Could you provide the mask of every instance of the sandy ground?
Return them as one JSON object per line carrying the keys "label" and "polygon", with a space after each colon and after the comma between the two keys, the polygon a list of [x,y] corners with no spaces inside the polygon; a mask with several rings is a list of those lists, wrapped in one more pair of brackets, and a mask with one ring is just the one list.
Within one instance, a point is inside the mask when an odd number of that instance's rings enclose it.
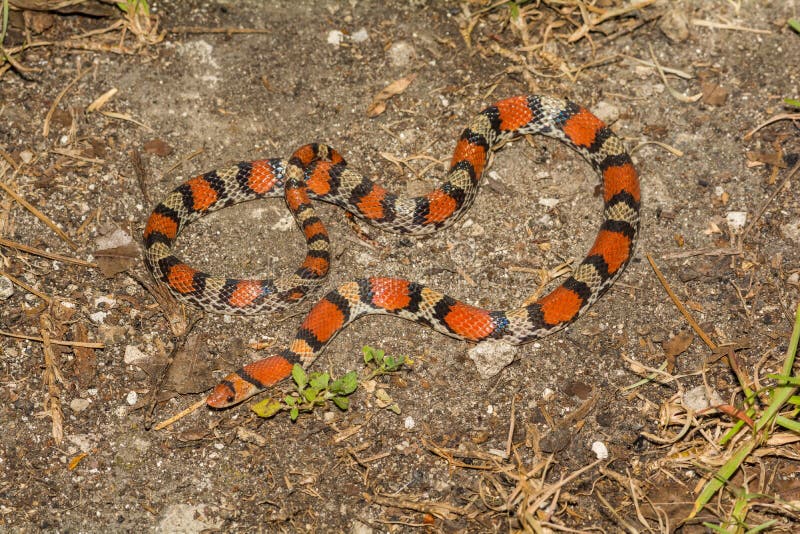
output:
{"label": "sandy ground", "polygon": [[[780,369],[800,292],[800,206],[796,177],[780,188],[800,149],[799,130],[788,121],[778,122],[745,139],[747,131],[784,110],[782,98],[800,96],[800,38],[784,24],[799,8],[792,2],[706,2],[660,2],[610,21],[588,39],[566,42],[581,23],[581,11],[529,5],[526,36],[509,24],[509,9],[472,2],[471,47],[464,40],[469,17],[457,2],[454,2],[154,1],[165,38],[128,55],[56,45],[31,48],[15,57],[32,72],[7,71],[0,80],[0,146],[3,150],[3,182],[64,230],[74,248],[6,193],[0,193],[0,236],[17,243],[91,262],[118,245],[118,274],[1,247],[3,271],[67,306],[57,307],[19,286],[1,303],[0,330],[32,336],[100,342],[104,350],[44,346],[41,341],[0,337],[0,528],[12,531],[348,531],[507,531],[521,527],[516,487],[544,522],[578,530],[675,529],[687,513],[716,457],[682,461],[725,430],[726,416],[698,426],[675,447],[669,442],[682,428],[662,426],[663,408],[686,402],[686,392],[704,384],[728,404],[743,401],[734,372],[689,330],[645,258],[649,253],[715,344],[734,343],[736,359],[746,375],[764,377]],[[147,429],[194,403],[228,371],[267,354],[249,347],[256,342],[278,348],[290,340],[310,302],[284,318],[201,316],[167,376],[152,416],[148,406],[175,338],[161,310],[139,281],[148,279],[137,245],[150,209],[185,178],[241,160],[287,156],[301,144],[322,140],[341,150],[352,167],[395,191],[413,195],[432,189],[443,174],[459,132],[473,114],[499,98],[532,92],[562,95],[593,109],[633,148],[643,186],[642,230],[636,257],[615,286],[573,327],[513,351],[514,362],[491,378],[481,379],[466,344],[401,320],[382,317],[362,319],[339,335],[313,367],[339,375],[363,368],[360,349],[368,344],[414,360],[403,371],[376,381],[400,408],[398,415],[382,407],[374,392],[358,389],[347,412],[323,408],[292,423],[286,414],[263,421],[244,405],[218,413],[202,408],[163,430]],[[391,275],[422,282],[474,304],[500,309],[522,302],[539,288],[539,273],[586,254],[602,216],[596,178],[589,166],[560,143],[539,137],[508,144],[499,152],[474,206],[455,226],[424,239],[409,238],[367,229],[377,247],[358,238],[335,206],[318,206],[334,242],[334,267],[326,287],[360,276]],[[194,223],[179,239],[180,256],[203,270],[234,276],[281,275],[303,258],[304,245],[279,199],[234,206]],[[737,488],[800,501],[799,451],[790,443],[747,464],[702,518],[716,522],[728,517]],[[113,18],[50,14],[52,24],[32,35],[32,41],[55,41],[111,25]],[[800,528],[797,514],[754,504],[749,525],[776,518],[775,532]],[[371,101],[389,83],[412,75],[416,78],[374,119],[366,115]],[[655,369],[668,360],[675,380],[622,390],[648,374],[629,362]],[[667,78],[679,96],[703,95],[692,103],[674,97],[651,65],[651,50],[661,65],[686,74]],[[731,24],[739,29],[723,29],[671,20],[681,14],[687,19]],[[99,111],[89,112],[87,106],[112,87],[118,91]],[[24,42],[16,14],[5,47]],[[141,153],[145,198],[130,154],[134,149]],[[610,459],[580,472],[596,460],[595,441],[607,447]],[[257,28],[257,33],[207,33],[208,28]],[[120,32],[83,39],[118,45]],[[52,436],[60,404],[64,439]],[[549,44],[527,53],[523,45],[538,43],[547,32]],[[695,519],[683,531],[704,531]],[[575,476],[556,493],[559,480]]]}

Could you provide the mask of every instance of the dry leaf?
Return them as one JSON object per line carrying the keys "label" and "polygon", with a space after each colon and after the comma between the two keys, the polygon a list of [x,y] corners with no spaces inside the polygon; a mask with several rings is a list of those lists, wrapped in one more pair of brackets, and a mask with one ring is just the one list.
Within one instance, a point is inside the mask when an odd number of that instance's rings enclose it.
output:
{"label": "dry leaf", "polygon": [[745,154],[749,161],[754,161],[781,168],[786,168],[787,166],[781,151],[749,151]]}
{"label": "dry leaf", "polygon": [[707,105],[714,106],[722,106],[727,100],[729,92],[718,84],[710,83],[703,83],[701,87],[702,89],[702,102]]}
{"label": "dry leaf", "polygon": [[128,270],[139,257],[139,251],[137,245],[132,243],[122,246],[98,250],[94,253],[98,266],[105,277],[110,278],[121,272]]}
{"label": "dry leaf", "polygon": [[387,101],[394,96],[403,93],[414,79],[416,78],[416,74],[412,74],[405,77],[394,81],[381,91],[375,96],[367,111],[367,116],[373,118],[379,115],[385,111]]}
{"label": "dry leaf", "polygon": [[668,362],[667,372],[671,372],[674,369],[676,357],[685,351],[691,344],[693,342],[694,336],[691,332],[686,331],[682,331],[661,344]]}
{"label": "dry leaf", "polygon": [[163,157],[168,156],[173,153],[173,148],[168,144],[164,141],[160,139],[153,139],[144,143],[143,147],[145,152],[150,154],[154,154]]}

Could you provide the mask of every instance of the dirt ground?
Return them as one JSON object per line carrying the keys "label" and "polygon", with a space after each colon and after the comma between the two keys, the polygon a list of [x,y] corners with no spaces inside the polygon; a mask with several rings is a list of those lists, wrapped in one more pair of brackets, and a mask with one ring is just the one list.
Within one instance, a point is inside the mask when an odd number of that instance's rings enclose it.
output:
{"label": "dirt ground", "polygon": [[[728,344],[743,373],[764,387],[781,368],[800,295],[800,207],[797,176],[783,184],[800,151],[798,128],[790,121],[777,121],[745,139],[746,132],[786,110],[782,99],[800,96],[800,36],[785,25],[800,10],[794,1],[648,2],[568,41],[587,19],[629,3],[600,1],[582,14],[577,2],[532,2],[519,8],[527,26],[521,31],[508,4],[484,2],[172,1],[150,4],[161,25],[145,43],[131,27],[75,38],[124,17],[112,4],[94,3],[96,14],[12,11],[4,47],[48,41],[20,52],[0,80],[0,236],[3,273],[21,282],[0,303],[0,530],[82,532],[314,531],[319,532],[505,532],[528,528],[582,531],[706,531],[701,521],[723,524],[741,492],[764,494],[748,504],[750,527],[772,520],[774,533],[800,530],[800,450],[795,439],[761,448],[698,516],[682,524],[699,492],[730,449],[710,447],[734,422],[728,414],[696,415],[687,435],[667,412],[685,406],[690,391],[716,391],[721,403],[742,407],[742,390],[724,352],[715,354],[693,331],[666,293],[645,256],[649,254],[714,344]],[[198,319],[187,339],[176,337],[162,309],[141,283],[149,280],[138,245],[150,209],[186,178],[242,160],[285,156],[309,141],[327,142],[341,151],[352,167],[394,191],[415,196],[431,189],[443,176],[458,135],[473,114],[500,98],[534,92],[564,96],[596,111],[626,141],[642,178],[642,229],[636,256],[614,287],[570,328],[513,351],[514,362],[485,380],[468,354],[472,346],[399,319],[370,316],[342,331],[312,368],[339,375],[363,368],[363,345],[412,358],[411,366],[356,391],[346,412],[324,407],[292,423],[286,413],[264,421],[244,405],[221,411],[199,409],[159,431],[151,427],[196,402],[226,373],[287,343],[314,299],[284,317],[187,316]],[[427,238],[409,238],[367,228],[373,245],[354,232],[337,207],[318,205],[334,244],[334,264],[326,288],[363,275],[392,275],[422,282],[473,304],[498,309],[516,305],[537,291],[544,271],[586,254],[602,217],[595,173],[573,151],[555,141],[537,137],[510,143],[499,151],[474,205],[457,224]],[[195,267],[230,276],[274,276],[291,271],[304,255],[304,243],[279,199],[233,206],[193,223],[179,238],[179,254]],[[382,88],[413,75],[413,81],[374,118],[366,112]],[[102,269],[26,252],[15,244],[102,265]],[[664,363],[671,378],[630,387]],[[112,88],[118,90],[97,111],[86,107]],[[388,394],[401,413],[386,410],[376,391]],[[168,372],[162,370],[175,343],[182,347]],[[68,344],[80,340],[103,344],[102,350]],[[653,55],[667,72],[666,84],[652,65]],[[53,220],[73,246],[42,221]],[[244,28],[255,32],[211,32],[218,28]],[[597,463],[599,442],[609,457]],[[37,218],[12,192],[43,215]]]}

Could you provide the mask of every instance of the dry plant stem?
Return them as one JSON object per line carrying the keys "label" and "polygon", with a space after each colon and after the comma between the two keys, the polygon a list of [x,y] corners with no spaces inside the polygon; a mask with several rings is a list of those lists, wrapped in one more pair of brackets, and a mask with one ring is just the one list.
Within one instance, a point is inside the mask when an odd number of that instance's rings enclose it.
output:
{"label": "dry plant stem", "polygon": [[794,113],[792,114],[780,114],[775,116],[760,124],[747,133],[743,138],[743,140],[748,140],[757,132],[761,129],[768,125],[781,120],[785,120],[800,121],[800,113]]}
{"label": "dry plant stem", "polygon": [[15,192],[4,182],[0,180],[0,187],[17,202],[24,207],[48,226],[52,230],[74,250],[77,250],[77,245],[69,238],[67,234],[58,227],[53,221]]}
{"label": "dry plant stem", "polygon": [[94,263],[54,253],[49,252],[22,244],[0,237],[0,246],[11,248],[30,254],[66,263],[74,264],[92,268],[97,268],[97,265]]}
{"label": "dry plant stem", "polygon": [[153,426],[153,430],[157,431],[162,430],[170,426],[182,418],[187,416],[195,411],[205,405],[206,401],[205,398],[203,398],[188,407],[180,412],[169,418]]}
{"label": "dry plant stem", "polygon": [[23,282],[12,275],[4,271],[0,270],[0,275],[5,277],[12,281],[12,282],[26,291],[37,296],[48,304],[50,304],[52,300],[51,297],[44,293]]}
{"label": "dry plant stem", "polygon": [[63,414],[61,406],[59,382],[63,382],[63,378],[58,367],[50,339],[49,332],[53,327],[49,313],[43,313],[40,318],[40,326],[42,337],[45,370],[44,371],[43,381],[47,388],[45,399],[45,413],[51,417],[52,423],[52,429],[51,434],[56,444],[60,444],[63,440],[64,435],[63,428]]}
{"label": "dry plant stem", "polygon": [[767,208],[777,196],[786,186],[790,180],[800,169],[800,162],[798,162],[787,175],[783,182],[775,189],[762,205],[756,215],[747,226],[741,236],[740,240],[743,241],[752,229],[754,225],[763,215]]}
{"label": "dry plant stem", "polygon": [[146,172],[143,161],[142,161],[140,152],[134,147],[130,152],[131,161],[135,172],[142,196],[148,206],[153,204],[147,192],[146,179]]}
{"label": "dry plant stem", "polygon": [[672,290],[669,284],[655,263],[651,255],[647,252],[646,256],[651,266],[663,287],[675,305],[685,318],[692,328],[711,350],[715,349],[717,346],[702,329]]}
{"label": "dry plant stem", "polygon": [[169,33],[192,34],[225,34],[229,35],[238,34],[258,34],[271,33],[273,30],[263,29],[235,28],[210,28],[199,26],[177,26],[166,30]]}
{"label": "dry plant stem", "polygon": [[[105,348],[104,344],[95,342],[88,342],[72,341],[48,339],[48,342],[53,345],[76,347],[81,347],[99,349],[103,349]],[[21,334],[0,330],[0,336],[3,336],[43,343],[44,342],[43,338]]]}
{"label": "dry plant stem", "polygon": [[48,137],[50,130],[50,122],[57,107],[61,100],[72,87],[83,77],[90,72],[95,71],[95,68],[91,68],[79,73],[55,98],[51,107],[46,115],[42,131],[43,137]]}

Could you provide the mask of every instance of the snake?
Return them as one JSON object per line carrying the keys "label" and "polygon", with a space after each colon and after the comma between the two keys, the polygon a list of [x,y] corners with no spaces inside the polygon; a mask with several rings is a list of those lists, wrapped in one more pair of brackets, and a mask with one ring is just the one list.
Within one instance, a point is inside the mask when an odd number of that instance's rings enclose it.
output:
{"label": "snake", "polygon": [[[637,171],[621,139],[589,110],[569,100],[546,95],[521,95],[500,100],[477,114],[459,136],[447,174],[440,185],[427,194],[414,197],[398,195],[351,169],[340,153],[324,144],[305,144],[287,159],[275,158],[244,162],[192,178],[175,188],[153,209],[144,231],[145,262],[156,280],[164,284],[176,298],[213,313],[248,314],[280,311],[305,299],[321,285],[330,268],[330,240],[324,225],[314,212],[313,201],[328,202],[385,231],[416,235],[430,234],[452,224],[472,205],[492,153],[511,139],[536,133],[562,141],[581,155],[597,172],[602,182],[603,220],[589,252],[560,285],[539,299],[510,310],[489,310],[460,301],[423,284],[396,277],[375,276],[348,281],[325,294],[308,312],[294,337],[285,348],[230,373],[212,389],[206,400],[208,407],[220,409],[233,406],[289,377],[295,363],[307,368],[339,332],[358,319],[368,315],[390,315],[416,322],[447,336],[475,343],[492,339],[518,346],[552,334],[577,320],[615,281],[633,257],[640,226],[641,191]],[[174,255],[173,246],[183,227],[209,213],[240,202],[282,196],[306,240],[307,253],[303,263],[291,274],[275,279],[236,279],[214,276],[191,267]]]}

